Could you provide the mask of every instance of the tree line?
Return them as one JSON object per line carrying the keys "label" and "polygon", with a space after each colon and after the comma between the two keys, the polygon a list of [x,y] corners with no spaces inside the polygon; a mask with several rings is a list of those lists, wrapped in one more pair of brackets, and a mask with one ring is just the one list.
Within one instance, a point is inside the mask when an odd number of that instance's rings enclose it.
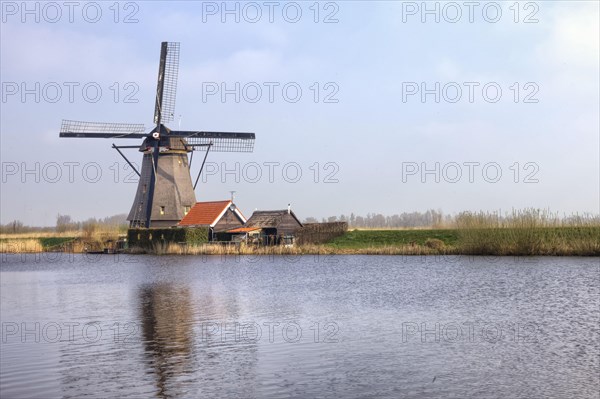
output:
{"label": "tree line", "polygon": [[[378,213],[368,213],[364,216],[353,214],[327,217],[320,220],[313,217],[304,218],[304,223],[347,222],[350,228],[405,228],[428,227],[439,227],[446,223],[451,222],[452,216],[445,217],[441,211],[429,210],[425,212],[405,212],[388,216]],[[102,227],[107,227],[115,229],[126,230],[128,225],[125,213],[100,219],[92,218],[82,221],[74,221],[70,215],[57,214],[56,225],[51,227],[38,227],[26,226],[22,222],[15,220],[4,225],[0,225],[0,233],[23,233],[45,231],[65,232],[70,231],[92,231]]]}
{"label": "tree line", "polygon": [[[347,222],[349,228],[445,228],[450,228],[469,225],[501,226],[521,224],[543,226],[559,226],[600,225],[600,215],[594,214],[582,214],[560,215],[546,210],[532,209],[519,210],[504,215],[494,212],[481,212],[475,213],[467,211],[452,215],[444,215],[441,210],[435,210],[431,209],[424,212],[404,212],[399,214],[385,215],[378,213],[368,213],[363,216],[352,213],[348,215],[332,216],[319,220],[314,217],[304,218],[303,223]],[[24,225],[21,221],[15,220],[0,226],[0,233],[11,234],[38,232],[56,232],[81,231],[85,234],[90,234],[96,230],[118,230],[124,232],[128,229],[127,214],[120,214],[98,219],[92,218],[82,221],[74,221],[71,216],[58,214],[55,226],[37,227]]]}
{"label": "tree line", "polygon": [[126,230],[128,226],[126,218],[127,214],[120,214],[102,218],[90,218],[83,221],[74,221],[70,215],[57,214],[55,226],[51,226],[39,227],[26,225],[19,220],[15,220],[0,226],[0,233],[7,234],[14,234],[36,232],[59,232],[76,231],[91,232],[101,228],[119,230]]}
{"label": "tree line", "polygon": [[[320,222],[347,222],[349,228],[371,228],[375,229],[414,228],[450,228],[473,227],[549,227],[572,226],[600,226],[600,215],[587,213],[579,214],[559,214],[543,209],[528,208],[520,210],[514,209],[510,212],[503,213],[497,212],[477,212],[465,211],[450,215],[445,215],[439,210],[428,210],[424,212],[405,212],[388,216],[378,213],[367,213],[366,216],[356,215],[352,213],[348,216],[344,215],[322,218]],[[313,217],[307,217],[303,223],[319,223],[317,219]]]}
{"label": "tree line", "polygon": [[[365,216],[352,214],[348,215],[332,216],[326,218],[322,218],[320,222],[347,222],[350,228],[400,228],[433,227],[439,227],[452,220],[451,216],[445,217],[441,211],[432,210],[428,210],[424,212],[404,212],[399,214],[389,215],[385,215],[378,213],[367,213]],[[305,223],[318,223],[319,220],[313,217],[309,217],[304,220]]]}

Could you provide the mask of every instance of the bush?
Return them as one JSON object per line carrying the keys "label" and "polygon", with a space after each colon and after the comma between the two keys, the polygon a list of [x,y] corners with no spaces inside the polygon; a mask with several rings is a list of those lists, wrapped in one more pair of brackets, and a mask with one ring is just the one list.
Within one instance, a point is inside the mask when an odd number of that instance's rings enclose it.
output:
{"label": "bush", "polygon": [[445,245],[443,241],[439,239],[432,238],[428,238],[425,242],[425,246],[429,248],[438,250],[443,249]]}
{"label": "bush", "polygon": [[129,229],[127,236],[129,247],[136,247],[153,250],[158,243],[164,244],[175,243],[185,243],[191,246],[196,246],[208,242],[208,228],[197,227],[199,228],[171,228]]}

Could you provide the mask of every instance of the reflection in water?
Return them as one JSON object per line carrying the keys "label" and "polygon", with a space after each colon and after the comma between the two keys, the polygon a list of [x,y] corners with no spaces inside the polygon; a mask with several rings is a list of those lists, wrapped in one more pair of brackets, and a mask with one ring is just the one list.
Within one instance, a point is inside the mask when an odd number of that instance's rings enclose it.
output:
{"label": "reflection in water", "polygon": [[[237,394],[246,396],[253,390],[244,388],[250,385],[241,383],[245,381],[249,383],[256,379],[257,357],[257,340],[240,339],[240,332],[235,322],[227,323],[228,320],[236,320],[237,312],[229,313],[232,309],[237,309],[237,296],[220,297],[211,295],[210,290],[206,291],[194,298],[189,286],[177,285],[170,283],[160,283],[141,286],[139,291],[141,336],[144,347],[144,355],[150,370],[155,376],[156,396],[161,398],[192,395]],[[220,381],[219,389],[213,391],[215,381]]]}
{"label": "reflection in water", "polygon": [[170,383],[181,377],[194,371],[190,366],[193,343],[192,317],[190,290],[187,286],[179,287],[169,283],[163,283],[144,286],[139,291],[141,318],[141,333],[146,355],[156,375],[156,383],[159,397],[166,397],[171,389]]}

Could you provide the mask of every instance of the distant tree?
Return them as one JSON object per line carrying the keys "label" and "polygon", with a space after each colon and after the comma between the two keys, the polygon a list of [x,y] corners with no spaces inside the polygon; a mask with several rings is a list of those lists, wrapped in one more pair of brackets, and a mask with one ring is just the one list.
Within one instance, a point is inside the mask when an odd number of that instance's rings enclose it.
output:
{"label": "distant tree", "polygon": [[336,222],[337,221],[337,217],[335,216],[330,216],[329,218],[328,216],[327,222],[332,223],[332,222]]}
{"label": "distant tree", "polygon": [[364,217],[360,216],[357,216],[355,222],[355,227],[358,227],[362,228],[366,227],[365,225],[365,221]]}
{"label": "distant tree", "polygon": [[110,216],[98,221],[99,224],[110,226],[118,226],[127,225],[127,214],[119,214],[111,216]]}
{"label": "distant tree", "polygon": [[99,225],[97,221],[94,219],[89,219],[88,221],[84,222],[81,224],[81,228],[83,235],[84,239],[91,239],[94,234],[94,232],[98,229]]}
{"label": "distant tree", "polygon": [[304,221],[304,223],[318,223],[318,220],[316,218],[312,217],[307,217]]}
{"label": "distant tree", "polygon": [[18,220],[14,220],[4,225],[0,226],[0,230],[2,233],[9,234],[13,234],[25,232],[28,228],[24,226],[22,222]]}
{"label": "distant tree", "polygon": [[441,210],[435,210],[431,209],[424,212],[413,212],[389,215],[371,213],[367,213],[366,216],[358,216],[353,213],[348,217],[341,214],[338,219],[334,216],[328,218],[328,221],[338,220],[341,221],[348,221],[350,227],[359,228],[390,228],[423,227],[438,227],[452,222],[453,217],[449,216],[444,216]]}
{"label": "distant tree", "polygon": [[11,229],[13,233],[19,233],[23,231],[24,227],[23,223],[21,221],[15,220],[12,222],[11,223]]}
{"label": "distant tree", "polygon": [[386,227],[386,219],[382,214],[378,214],[373,216],[373,227]]}
{"label": "distant tree", "polygon": [[56,227],[56,231],[59,232],[64,232],[69,230],[72,229],[73,225],[72,221],[71,216],[58,214],[57,216]]}

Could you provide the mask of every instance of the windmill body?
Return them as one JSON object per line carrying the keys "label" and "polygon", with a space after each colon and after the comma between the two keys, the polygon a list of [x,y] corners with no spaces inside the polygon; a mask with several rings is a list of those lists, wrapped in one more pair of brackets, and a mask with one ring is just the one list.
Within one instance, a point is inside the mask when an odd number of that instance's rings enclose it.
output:
{"label": "windmill body", "polygon": [[152,145],[147,139],[140,149],[143,155],[137,192],[127,219],[132,227],[144,227],[148,216],[148,204],[150,204],[151,226],[156,227],[166,227],[176,225],[187,213],[196,202],[196,198],[189,169],[189,160],[188,155],[192,150],[183,138],[166,136],[162,138],[159,144],[159,150],[153,194],[153,198],[150,198],[150,185],[154,169]]}
{"label": "windmill body", "polygon": [[[142,146],[122,146],[112,145],[140,177],[135,197],[127,219],[130,223],[130,227],[163,227],[174,226],[180,221],[196,202],[195,187],[209,152],[253,152],[255,133],[212,132],[200,131],[172,131],[162,123],[173,121],[177,81],[179,56],[179,43],[162,42],[161,49],[154,118],[155,128],[146,134],[142,124],[80,122],[68,120],[63,120],[59,137],[100,138],[115,138],[144,139]],[[206,150],[195,185],[193,185],[190,170],[195,150]],[[139,172],[120,149],[137,148],[142,154],[141,170]]]}

